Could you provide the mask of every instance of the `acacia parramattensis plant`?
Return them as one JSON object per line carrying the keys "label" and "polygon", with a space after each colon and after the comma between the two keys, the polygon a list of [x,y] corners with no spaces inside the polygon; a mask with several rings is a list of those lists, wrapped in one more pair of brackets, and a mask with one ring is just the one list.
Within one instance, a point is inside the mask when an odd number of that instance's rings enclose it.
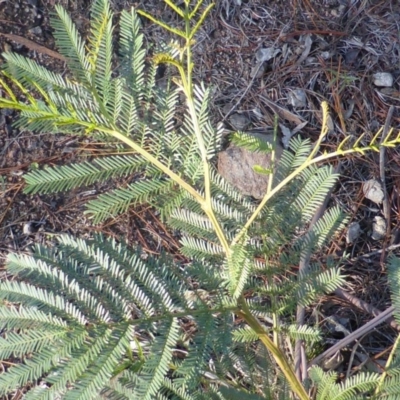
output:
{"label": "acacia parramattensis plant", "polygon": [[[7,361],[0,374],[0,394],[4,396],[24,387],[24,399],[287,399],[291,398],[312,399],[398,398],[400,383],[395,360],[384,376],[361,372],[339,385],[335,373],[312,367],[308,381],[299,382],[284,343],[300,339],[310,345],[322,340],[318,327],[294,325],[295,308],[307,305],[344,283],[336,260],[314,261],[303,274],[292,274],[303,253],[318,253],[343,225],[346,218],[338,207],[331,208],[308,230],[309,222],[338,178],[326,161],[347,154],[378,150],[377,135],[366,146],[341,144],[335,152],[318,153],[326,132],[327,104],[323,103],[323,126],[317,144],[295,138],[271,171],[267,193],[259,204],[241,195],[218,174],[213,160],[221,146],[222,128],[212,125],[209,112],[212,91],[193,78],[192,45],[211,8],[199,2],[164,0],[182,20],[183,28],[174,28],[135,8],[120,14],[118,39],[113,33],[113,15],[108,0],[94,0],[91,12],[91,27],[86,45],[67,12],[57,5],[53,26],[58,51],[65,57],[70,73],[65,76],[51,71],[32,60],[10,52],[3,54],[6,63],[2,73],[0,107],[20,111],[16,126],[36,132],[87,135],[104,141],[114,154],[75,164],[40,168],[25,174],[25,193],[54,193],[84,187],[113,178],[135,176],[131,183],[100,195],[87,203],[87,215],[95,224],[125,212],[134,205],[147,202],[159,210],[164,221],[181,236],[181,252],[191,261],[182,266],[167,254],[144,257],[140,249],[130,249],[124,243],[94,235],[89,240],[59,234],[53,247],[35,246],[29,254],[8,254],[7,262],[8,279],[0,283],[0,358]],[[177,41],[159,45],[150,57],[143,40],[138,13],[176,35]],[[271,152],[274,161],[274,147],[241,132],[235,135],[236,143],[254,151]],[[399,313],[399,261],[392,257],[389,269],[396,309]],[[166,88],[157,85],[155,77],[158,64],[167,64],[172,76]],[[395,146],[400,139],[389,134],[380,145]]]}

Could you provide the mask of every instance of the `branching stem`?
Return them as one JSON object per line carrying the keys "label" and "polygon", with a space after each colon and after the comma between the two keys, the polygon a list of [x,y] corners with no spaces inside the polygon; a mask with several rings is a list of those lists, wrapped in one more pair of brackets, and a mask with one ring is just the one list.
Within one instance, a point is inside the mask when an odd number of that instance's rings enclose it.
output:
{"label": "branching stem", "polygon": [[204,177],[204,186],[205,196],[204,200],[201,204],[203,211],[205,212],[213,226],[216,234],[225,252],[226,256],[230,256],[231,250],[227,238],[214,212],[212,205],[210,171],[210,166],[207,155],[207,150],[204,141],[195,107],[194,99],[192,73],[192,55],[191,44],[193,33],[190,25],[191,15],[189,8],[189,4],[185,2],[184,21],[185,21],[186,43],[185,47],[186,53],[186,71],[179,69],[179,70],[183,84],[183,90],[185,94],[188,108],[192,121],[197,141],[200,151],[202,160]]}
{"label": "branching stem", "polygon": [[[371,144],[364,147],[354,147],[345,150],[339,149],[330,153],[325,153],[317,157],[312,158],[308,157],[306,161],[283,180],[276,186],[266,194],[254,212],[245,224],[241,230],[232,241],[231,246],[239,242],[242,237],[247,231],[251,225],[256,219],[267,203],[270,199],[291,181],[312,165],[320,163],[336,157],[341,157],[356,153],[360,153],[362,154],[367,151],[377,151],[378,148],[375,145]],[[387,141],[381,144],[382,146],[391,147],[394,142],[398,140],[397,138],[392,141]],[[322,103],[323,112],[328,112],[327,106],[325,102]],[[322,127],[321,136],[325,134],[325,127]]]}

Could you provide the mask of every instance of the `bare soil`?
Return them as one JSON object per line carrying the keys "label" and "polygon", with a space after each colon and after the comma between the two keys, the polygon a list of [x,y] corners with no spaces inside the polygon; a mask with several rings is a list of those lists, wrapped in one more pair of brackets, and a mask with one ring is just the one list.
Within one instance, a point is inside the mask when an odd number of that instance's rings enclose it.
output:
{"label": "bare soil", "polygon": [[[399,37],[400,5],[395,1],[354,0],[350,1],[320,0],[265,1],[261,0],[219,0],[199,33],[195,47],[196,77],[213,86],[214,90],[212,113],[215,122],[223,121],[229,131],[233,129],[232,116],[238,114],[248,119],[247,129],[263,132],[271,129],[275,112],[280,116],[281,134],[304,124],[297,135],[314,140],[319,134],[322,116],[320,105],[324,99],[330,104],[330,132],[324,146],[334,149],[348,134],[355,140],[365,133],[361,143],[367,143],[386,120],[390,106],[394,106],[394,112],[389,124],[397,130],[400,122],[400,46]],[[77,162],[102,154],[103,146],[83,138],[42,134],[16,129],[13,125],[17,114],[3,109],[0,115],[0,265],[8,251],[24,251],[30,244],[51,242],[51,234],[69,233],[87,237],[95,230],[143,246],[146,251],[157,254],[162,247],[176,254],[179,245],[150,208],[131,209],[128,214],[94,227],[83,215],[84,203],[108,187],[101,186],[49,196],[23,194],[23,173],[38,166]],[[389,213],[387,235],[381,240],[371,239],[371,229],[374,217],[383,215],[383,207],[366,199],[362,189],[362,181],[380,177],[380,162],[378,153],[342,160],[340,168],[341,178],[331,198],[330,204],[339,204],[362,228],[362,234],[351,244],[346,243],[345,234],[335,239],[326,252],[332,254],[350,254],[344,270],[348,277],[348,292],[381,310],[386,309],[390,304],[385,265],[388,249],[395,251],[400,241],[400,198],[398,191],[400,180],[400,159],[398,149],[389,149],[384,164]],[[55,4],[61,4],[67,9],[83,35],[88,31],[90,0],[0,0],[0,47],[4,52],[10,50],[34,59],[54,71],[65,72],[65,63],[49,50],[56,50],[49,21]],[[371,319],[371,315],[335,295],[329,295],[308,314],[308,318],[317,318],[325,329],[328,347],[346,334],[329,326],[326,318],[334,318],[345,330],[353,331]],[[344,360],[336,369],[344,375],[363,362],[363,353],[372,367],[380,370],[388,355],[396,331],[386,325],[382,326],[362,338],[360,348],[353,347],[343,350]],[[173,25],[180,23],[163,2],[156,0],[137,1],[111,0],[117,18],[120,11],[134,5]],[[147,21],[143,21],[143,29],[148,43],[168,39],[164,31]],[[389,72],[395,80],[390,87],[375,86],[373,75],[378,72]],[[274,57],[260,65],[256,62],[259,49],[275,49]],[[353,350],[357,357],[348,363]],[[294,93],[304,97],[297,102]],[[125,185],[123,180],[112,185]]]}

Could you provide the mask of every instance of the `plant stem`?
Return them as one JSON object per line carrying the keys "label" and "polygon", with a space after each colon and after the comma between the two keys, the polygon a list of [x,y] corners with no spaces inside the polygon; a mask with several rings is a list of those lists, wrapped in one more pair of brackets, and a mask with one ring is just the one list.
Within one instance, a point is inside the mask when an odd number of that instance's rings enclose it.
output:
{"label": "plant stem", "polygon": [[[213,210],[211,198],[210,167],[207,157],[207,153],[196,112],[193,95],[191,46],[190,39],[186,40],[186,77],[183,70],[179,69],[183,84],[183,89],[186,96],[188,109],[191,116],[197,140],[202,157],[204,177],[205,197],[205,201],[201,204],[204,211],[208,216],[223,247],[227,257],[229,257],[231,252],[231,248]],[[282,352],[267,335],[257,319],[251,313],[244,299],[242,297],[240,301],[243,311],[238,312],[254,330],[267,348],[273,355],[277,363],[282,370],[290,384],[294,392],[303,400],[307,400],[308,396],[302,384],[298,380]],[[190,23],[188,3],[185,3],[185,21],[186,33],[189,37],[190,31]],[[274,336],[277,343],[277,333],[274,331]]]}
{"label": "plant stem", "polygon": [[203,204],[205,200],[192,186],[157,159],[135,142],[120,132],[104,127],[99,126],[95,129],[102,132],[107,133],[126,144],[141,155],[167,175],[172,179],[180,186],[193,196],[200,204]]}
{"label": "plant stem", "polygon": [[277,348],[279,346],[278,329],[279,322],[277,313],[275,311],[272,315],[273,323],[273,342]]}
{"label": "plant stem", "polygon": [[[183,71],[180,70],[182,76],[183,86],[187,101],[187,104],[192,120],[203,163],[205,195],[205,201],[201,206],[209,218],[223,247],[227,257],[229,257],[231,252],[231,248],[228,243],[225,235],[216,217],[212,206],[211,195],[210,169],[203,137],[201,133],[194,103],[193,92],[191,57],[192,58],[190,40],[186,41],[186,67],[187,73],[185,86]],[[257,319],[251,313],[244,299],[242,297],[239,302],[243,309],[239,313],[253,329],[263,343],[272,354],[274,358],[286,377],[291,386],[293,391],[298,395],[301,400],[308,400],[309,398],[304,388],[297,378],[294,372],[288,363],[284,355],[278,346],[277,333],[275,329],[274,334],[275,343],[270,339]],[[185,16],[186,34],[190,34],[190,20],[188,17],[188,4],[185,4]],[[269,185],[269,191],[273,188]]]}
{"label": "plant stem", "polygon": [[220,224],[217,219],[212,207],[210,185],[210,174],[208,160],[204,165],[208,167],[204,170],[205,178],[205,185],[208,185],[208,192],[206,189],[206,196],[205,198],[188,183],[178,175],[176,174],[170,169],[128,137],[117,131],[109,129],[105,127],[96,127],[97,130],[107,133],[125,143],[140,154],[172,179],[195,198],[202,207],[202,208],[210,220],[215,230],[217,236],[227,256],[231,253],[230,247],[225,235]]}
{"label": "plant stem", "polygon": [[395,354],[400,343],[400,333],[397,337],[385,366],[385,369],[381,376],[377,387],[374,396],[375,399],[379,395],[382,389],[383,384],[385,383],[385,379],[387,375],[387,371],[389,368],[393,360]]}
{"label": "plant stem", "polygon": [[192,71],[192,63],[191,38],[190,16],[189,3],[185,3],[185,10],[184,15],[185,25],[185,29],[187,37],[185,46],[186,50],[186,70],[187,76],[185,76],[185,71],[179,69],[183,83],[183,88],[186,98],[188,108],[192,121],[202,160],[204,176],[204,182],[205,198],[201,205],[203,210],[210,220],[214,228],[216,234],[227,256],[231,255],[231,249],[225,234],[215,214],[212,206],[210,172],[210,166],[207,155],[207,151],[201,131],[200,126],[195,107],[193,90]]}
{"label": "plant stem", "polygon": [[[255,220],[266,204],[272,197],[303,171],[312,165],[325,161],[332,158],[339,157],[355,153],[360,153],[362,154],[366,151],[376,150],[374,146],[370,145],[371,146],[359,147],[355,147],[345,150],[338,150],[330,153],[326,153],[314,158],[309,157],[302,165],[297,168],[274,188],[266,193],[266,194],[254,212],[240,231],[232,241],[231,246],[237,243],[247,231],[248,229]],[[400,138],[400,136],[391,142],[387,141],[380,145],[389,147]],[[326,134],[326,128],[322,125],[321,132],[321,138]],[[325,101],[322,105],[324,113],[328,111]],[[315,148],[312,153],[315,154]],[[321,143],[319,139],[317,143]],[[324,116],[324,121],[327,121]]]}
{"label": "plant stem", "polygon": [[254,331],[262,342],[272,354],[275,360],[287,379],[292,389],[301,400],[309,400],[309,397],[305,389],[301,383],[297,378],[293,370],[286,359],[284,354],[273,342],[265,331],[263,327],[255,317],[251,313],[243,296],[239,300],[239,304],[242,309],[238,313],[248,324]]}

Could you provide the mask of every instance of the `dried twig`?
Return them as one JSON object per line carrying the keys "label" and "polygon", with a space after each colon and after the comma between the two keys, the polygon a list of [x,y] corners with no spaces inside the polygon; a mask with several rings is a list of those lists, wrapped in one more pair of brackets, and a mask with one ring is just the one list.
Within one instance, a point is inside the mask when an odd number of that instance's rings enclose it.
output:
{"label": "dried twig", "polygon": [[384,322],[392,316],[395,308],[391,306],[383,312],[361,327],[346,337],[341,340],[330,348],[315,358],[310,362],[308,366],[310,367],[319,363],[325,358],[330,356],[334,354],[338,351],[351,343],[360,337],[368,333],[372,330],[378,325]]}
{"label": "dried twig", "polygon": [[[358,308],[374,316],[378,316],[383,312],[368,303],[341,289],[338,289],[333,293],[337,296],[349,302],[354,305]],[[386,321],[390,326],[400,332],[400,325],[395,321],[393,317],[392,317]]]}
{"label": "dried twig", "polygon": [[370,258],[370,257],[381,254],[387,251],[391,251],[399,248],[400,247],[400,243],[396,244],[394,244],[389,246],[382,249],[376,250],[369,253],[359,255],[348,260],[350,262],[354,262],[360,259]]}
{"label": "dried twig", "polygon": [[0,36],[2,36],[8,39],[16,42],[30,49],[31,50],[36,51],[40,53],[45,54],[51,57],[58,59],[62,61],[66,61],[65,57],[63,56],[59,53],[44,46],[40,45],[33,41],[18,35],[12,34],[8,34],[0,32]]}
{"label": "dried twig", "polygon": [[282,119],[286,119],[296,124],[297,125],[299,125],[305,122],[302,118],[283,107],[279,105],[270,99],[265,95],[263,96],[259,96],[260,100],[261,100],[275,113]]}

